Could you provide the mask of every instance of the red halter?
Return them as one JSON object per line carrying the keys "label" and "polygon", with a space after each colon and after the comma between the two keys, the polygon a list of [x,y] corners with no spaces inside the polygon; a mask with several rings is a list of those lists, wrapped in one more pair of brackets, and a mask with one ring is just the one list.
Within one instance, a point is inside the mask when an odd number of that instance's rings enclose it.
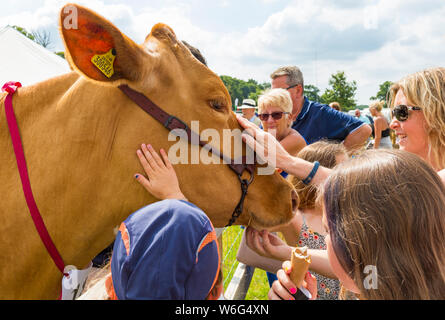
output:
{"label": "red halter", "polygon": [[[166,112],[143,94],[130,88],[128,85],[120,85],[118,88],[137,105],[148,114],[163,125],[170,131],[177,129],[185,130],[189,143],[196,143],[203,148],[224,160],[230,168],[237,176],[241,186],[241,198],[233,212],[231,217],[226,227],[231,226],[242,213],[245,199],[247,195],[248,189],[254,178],[255,164],[251,164],[247,163],[247,159],[245,155],[238,162],[227,157],[218,150],[213,148],[200,139],[199,134],[192,131],[188,125],[175,116],[171,115]],[[249,173],[250,176],[249,180],[241,178],[245,171]]]}
{"label": "red halter", "polygon": [[[7,92],[8,94],[5,100],[5,112],[15,154],[19,173],[21,179],[23,192],[32,218],[37,231],[49,254],[57,267],[64,276],[69,277],[69,273],[65,273],[65,264],[60,254],[50,236],[37,206],[32,190],[23,149],[22,143],[16,118],[14,113],[12,101],[13,96],[17,90],[22,86],[19,82],[7,82],[2,88],[2,92]],[[149,114],[162,123],[170,130],[177,128],[181,128],[186,129],[189,137],[196,133],[191,132],[188,126],[180,120],[166,113],[143,95],[131,89],[127,85],[118,87],[131,99]],[[229,166],[237,175],[241,183],[242,196],[230,219],[228,226],[232,225],[241,214],[248,187],[253,181],[255,165],[250,164],[246,164],[244,158],[241,164],[237,164],[232,160],[225,157],[216,150],[210,150],[215,154],[219,155],[222,159],[226,160]],[[250,172],[250,180],[242,179],[242,175],[244,171]],[[208,147],[199,139],[199,144],[203,147]]]}
{"label": "red halter", "polygon": [[65,266],[63,260],[54,244],[42,218],[34,198],[30,182],[21,139],[16,118],[13,110],[12,99],[14,94],[21,85],[19,82],[7,82],[2,88],[2,92],[9,92],[5,100],[5,112],[14,150],[23,190],[28,207],[35,226],[40,237],[47,250],[57,267],[63,275],[68,276],[68,274],[64,272]]}

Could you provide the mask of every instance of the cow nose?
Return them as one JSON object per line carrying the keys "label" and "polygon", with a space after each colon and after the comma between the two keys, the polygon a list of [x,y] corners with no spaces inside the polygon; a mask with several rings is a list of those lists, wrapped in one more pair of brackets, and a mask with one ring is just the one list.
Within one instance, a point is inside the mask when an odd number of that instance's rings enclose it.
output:
{"label": "cow nose", "polygon": [[292,207],[292,212],[294,215],[297,211],[299,203],[299,199],[298,195],[295,190],[293,190],[291,191]]}

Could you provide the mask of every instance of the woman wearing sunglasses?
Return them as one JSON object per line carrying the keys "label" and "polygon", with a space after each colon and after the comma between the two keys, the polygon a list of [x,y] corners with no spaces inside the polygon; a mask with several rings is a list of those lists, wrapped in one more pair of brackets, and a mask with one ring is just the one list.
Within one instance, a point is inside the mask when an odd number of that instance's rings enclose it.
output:
{"label": "woman wearing sunglasses", "polygon": [[392,121],[390,126],[395,132],[400,149],[413,153],[419,156],[431,165],[439,174],[445,183],[445,135],[445,68],[432,68],[407,76],[392,86],[389,93],[389,105],[392,110]]}
{"label": "woman wearing sunglasses", "polygon": [[306,141],[297,131],[291,128],[292,122],[291,114],[293,106],[290,95],[286,89],[272,89],[267,91],[259,97],[258,106],[259,117],[265,131],[271,133],[280,143],[289,154],[296,155],[300,150],[306,146]]}

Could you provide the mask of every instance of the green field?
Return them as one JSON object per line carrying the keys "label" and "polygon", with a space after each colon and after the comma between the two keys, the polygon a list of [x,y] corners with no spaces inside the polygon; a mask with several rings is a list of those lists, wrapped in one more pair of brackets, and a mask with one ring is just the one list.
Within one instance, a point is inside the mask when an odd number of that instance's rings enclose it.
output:
{"label": "green field", "polygon": [[[238,261],[236,260],[236,256],[242,235],[242,230],[240,226],[236,226],[225,229],[222,237],[223,241],[223,253],[222,255],[223,263],[224,289],[226,290],[238,265]],[[267,300],[267,296],[269,289],[266,273],[264,270],[259,269],[256,268],[245,300]]]}

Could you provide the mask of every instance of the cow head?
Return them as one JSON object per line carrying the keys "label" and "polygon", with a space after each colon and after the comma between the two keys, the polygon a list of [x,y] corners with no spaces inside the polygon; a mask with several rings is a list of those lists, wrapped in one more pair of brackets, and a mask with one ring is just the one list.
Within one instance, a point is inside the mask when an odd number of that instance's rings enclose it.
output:
{"label": "cow head", "polygon": [[[152,118],[141,110],[116,87],[125,84],[148,97],[165,111],[179,118],[190,126],[193,121],[199,121],[199,131],[214,129],[220,133],[220,140],[213,137],[211,143],[222,152],[227,153],[234,149],[236,144],[242,143],[240,139],[230,138],[234,145],[229,147],[223,142],[223,130],[241,129],[231,108],[230,95],[219,77],[193,56],[188,48],[176,36],[172,29],[164,24],[156,24],[140,46],[123,34],[110,22],[86,8],[76,5],[68,4],[62,9],[60,20],[61,32],[66,48],[66,56],[72,68],[82,75],[84,80],[97,87],[95,101],[119,103],[119,109],[108,112],[122,112],[117,137],[114,141],[114,152],[119,153],[120,162],[113,164],[129,178],[140,169],[135,153],[142,143],[151,143],[156,149],[163,148],[168,151],[178,141],[168,141],[169,132]],[[196,204],[207,213],[216,227],[221,227],[227,224],[241,196],[240,183],[233,171],[225,164],[177,164],[175,168],[179,178],[182,191],[190,201]],[[254,181],[250,187],[244,205],[244,212],[237,221],[238,224],[250,224],[259,228],[265,228],[288,222],[298,200],[294,194],[292,186],[276,173],[267,176],[256,175]],[[131,189],[133,193],[144,199],[145,203],[157,201],[154,197],[148,198],[141,190]],[[131,201],[132,195],[128,195],[126,201]],[[193,152],[193,146],[188,150]]]}

